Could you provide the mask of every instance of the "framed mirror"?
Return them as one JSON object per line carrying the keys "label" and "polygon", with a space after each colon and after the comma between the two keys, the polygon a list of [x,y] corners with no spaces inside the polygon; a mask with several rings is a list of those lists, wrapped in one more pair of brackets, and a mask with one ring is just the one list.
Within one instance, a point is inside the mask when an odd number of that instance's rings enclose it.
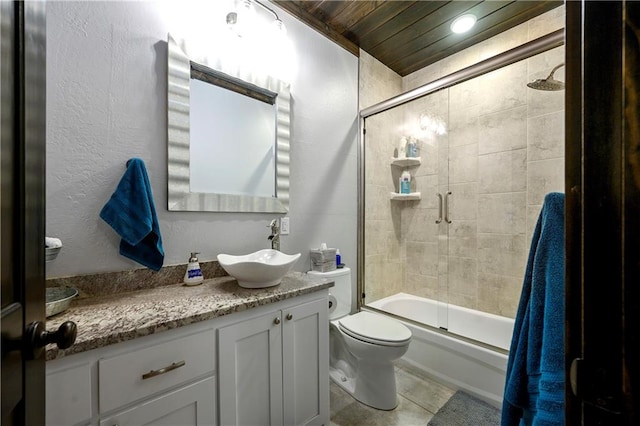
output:
{"label": "framed mirror", "polygon": [[231,75],[192,60],[170,34],[168,40],[168,209],[174,211],[287,213],[289,201],[289,146],[290,100],[289,86],[275,78]]}

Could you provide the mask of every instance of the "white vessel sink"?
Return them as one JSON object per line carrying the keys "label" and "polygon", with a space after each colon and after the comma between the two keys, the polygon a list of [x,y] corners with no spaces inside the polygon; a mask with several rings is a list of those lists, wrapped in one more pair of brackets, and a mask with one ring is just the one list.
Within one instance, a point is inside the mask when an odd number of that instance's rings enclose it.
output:
{"label": "white vessel sink", "polygon": [[265,249],[247,255],[237,256],[225,254],[219,254],[217,257],[218,261],[227,273],[237,279],[239,286],[246,288],[261,288],[274,286],[280,283],[282,279],[291,269],[300,257],[300,253],[293,255],[288,255],[273,249]]}

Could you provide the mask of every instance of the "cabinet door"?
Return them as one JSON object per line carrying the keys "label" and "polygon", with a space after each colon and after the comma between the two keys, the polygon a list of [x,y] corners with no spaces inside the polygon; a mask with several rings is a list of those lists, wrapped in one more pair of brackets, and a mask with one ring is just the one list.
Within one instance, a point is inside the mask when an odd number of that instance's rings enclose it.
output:
{"label": "cabinet door", "polygon": [[184,426],[196,425],[201,426],[216,425],[215,402],[215,377],[209,378],[177,390],[163,395],[100,421],[100,426],[149,425],[147,424],[171,426],[179,425]]}
{"label": "cabinet door", "polygon": [[281,311],[271,313],[219,329],[219,381],[220,421],[222,425],[238,425],[242,426],[261,425],[283,425],[282,384],[282,368]]}
{"label": "cabinet door", "polygon": [[88,363],[77,365],[73,365],[68,368],[47,374],[46,379],[46,409],[45,424],[48,426],[61,426],[77,424],[84,420],[88,421],[92,416],[91,396],[93,391],[91,381],[91,365]]}
{"label": "cabinet door", "polygon": [[283,310],[283,353],[284,421],[285,425],[320,425],[329,423],[329,347],[328,300],[324,298]]}

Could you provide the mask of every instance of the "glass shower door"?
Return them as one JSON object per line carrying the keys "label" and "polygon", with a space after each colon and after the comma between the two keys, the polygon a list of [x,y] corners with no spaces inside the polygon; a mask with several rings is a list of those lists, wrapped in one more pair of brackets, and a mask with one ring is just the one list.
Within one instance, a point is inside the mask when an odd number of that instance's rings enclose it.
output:
{"label": "glass shower door", "polygon": [[[365,123],[364,159],[365,175],[364,251],[365,259],[365,304],[418,323],[436,327],[446,327],[446,306],[447,302],[446,267],[447,236],[448,228],[444,219],[445,193],[448,186],[448,92],[444,90],[366,118]],[[400,140],[414,138],[418,146],[417,158],[398,160],[402,156]],[[411,174],[410,195],[400,194],[399,178],[406,170]],[[430,308],[424,309],[425,302]]]}
{"label": "glass shower door", "polygon": [[[538,78],[543,78],[564,59],[564,47],[558,47],[365,118],[364,155],[365,159],[364,270],[365,304],[416,323],[446,329],[451,333],[507,349],[520,295],[531,237],[545,194],[564,189],[564,91],[536,91],[526,84]],[[413,137],[418,140],[420,161],[416,164],[395,163],[401,137]],[[411,192],[421,195],[411,199],[393,196],[399,190],[398,179],[404,170],[411,172]],[[558,68],[554,76],[563,81],[563,68]]]}
{"label": "glass shower door", "polygon": [[449,210],[447,265],[447,328],[450,332],[507,349],[520,296],[531,237],[545,193],[564,190],[564,91],[535,91],[526,84],[537,78],[545,77],[552,68],[564,60],[564,47],[558,47],[451,87],[449,91]]}
{"label": "glass shower door", "polygon": [[416,305],[420,306],[413,319],[417,322],[438,328],[447,328],[448,322],[447,308],[449,287],[447,283],[448,265],[446,258],[449,244],[449,220],[447,206],[449,187],[449,90],[442,90],[402,105],[404,132],[416,138],[418,142],[421,164],[413,170],[415,183],[422,196],[419,202],[404,204],[401,209],[402,233],[402,242],[405,252],[404,261],[404,292],[413,297]]}

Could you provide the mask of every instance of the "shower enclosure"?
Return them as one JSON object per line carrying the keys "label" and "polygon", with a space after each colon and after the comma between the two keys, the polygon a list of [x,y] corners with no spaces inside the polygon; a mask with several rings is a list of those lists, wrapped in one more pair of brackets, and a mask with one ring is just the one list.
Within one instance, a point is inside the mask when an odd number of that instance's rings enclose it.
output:
{"label": "shower enclosure", "polygon": [[[439,79],[399,96],[361,111],[360,241],[359,280],[361,306],[394,315],[414,325],[432,327],[503,352],[508,349],[513,321],[519,300],[532,233],[546,192],[564,190],[564,91],[537,91],[527,86],[532,80],[555,76],[553,81],[564,80],[563,68],[553,69],[564,61],[563,30],[546,36]],[[398,159],[400,139],[404,137],[418,140],[418,158]],[[405,169],[411,173],[411,194],[399,194],[399,177]]]}

